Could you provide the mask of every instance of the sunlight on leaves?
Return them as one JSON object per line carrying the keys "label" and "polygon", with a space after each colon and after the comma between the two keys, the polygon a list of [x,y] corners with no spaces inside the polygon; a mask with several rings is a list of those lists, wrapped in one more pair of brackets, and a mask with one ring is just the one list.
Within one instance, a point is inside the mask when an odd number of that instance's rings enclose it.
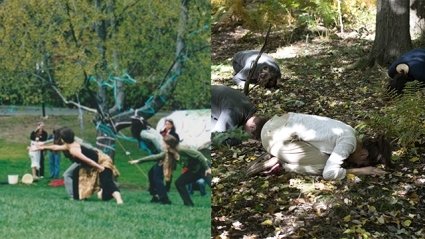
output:
{"label": "sunlight on leaves", "polygon": [[261,225],[268,226],[272,226],[273,224],[272,220],[268,219],[266,220],[262,222],[261,221]]}

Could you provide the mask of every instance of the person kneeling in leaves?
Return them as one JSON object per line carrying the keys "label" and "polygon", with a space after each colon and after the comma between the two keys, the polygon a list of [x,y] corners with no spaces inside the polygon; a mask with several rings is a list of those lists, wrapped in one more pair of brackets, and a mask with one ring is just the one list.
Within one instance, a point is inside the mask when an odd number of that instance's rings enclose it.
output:
{"label": "person kneeling in leaves", "polygon": [[356,175],[383,175],[385,171],[374,166],[384,163],[386,167],[391,167],[391,147],[389,142],[382,136],[375,139],[369,138],[365,138],[361,140],[356,137],[355,130],[350,126],[340,121],[326,117],[320,116],[297,113],[288,113],[281,116],[274,116],[265,123],[261,130],[261,141],[264,148],[271,156],[260,158],[253,162],[248,168],[247,175],[254,175],[268,170],[268,173],[275,171],[282,167],[285,172],[293,172],[302,174],[317,175],[322,175],[325,180],[339,180],[345,178],[348,173]]}

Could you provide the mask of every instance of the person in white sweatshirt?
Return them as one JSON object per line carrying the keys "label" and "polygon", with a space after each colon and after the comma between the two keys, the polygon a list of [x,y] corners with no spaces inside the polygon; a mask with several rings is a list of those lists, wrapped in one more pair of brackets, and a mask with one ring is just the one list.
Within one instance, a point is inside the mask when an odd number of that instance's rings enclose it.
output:
{"label": "person in white sweatshirt", "polygon": [[249,167],[248,171],[248,175],[252,175],[260,172],[282,166],[285,172],[294,172],[303,174],[322,175],[325,180],[339,180],[344,178],[348,172],[357,175],[380,175],[385,173],[384,170],[374,167],[381,163],[390,166],[391,154],[391,147],[388,141],[384,137],[380,137],[376,139],[366,138],[362,140],[358,139],[354,129],[350,126],[340,121],[326,117],[320,116],[297,113],[288,113],[281,116],[274,116],[265,123],[261,130],[261,141],[264,149],[272,156],[264,162],[256,162]]}

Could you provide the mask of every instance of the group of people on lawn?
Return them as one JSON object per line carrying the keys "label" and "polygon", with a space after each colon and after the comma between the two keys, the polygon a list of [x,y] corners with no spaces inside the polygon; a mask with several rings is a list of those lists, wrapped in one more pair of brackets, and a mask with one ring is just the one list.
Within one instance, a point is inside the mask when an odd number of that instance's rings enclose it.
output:
{"label": "group of people on lawn", "polygon": [[[65,156],[73,162],[70,166],[64,173],[64,186],[71,199],[80,200],[85,199],[96,193],[99,199],[107,201],[115,198],[117,204],[122,204],[123,200],[115,179],[119,176],[119,172],[110,157],[101,151],[83,142],[76,137],[72,129],[67,127],[63,127],[55,130],[53,136],[53,144],[43,142],[48,137],[33,139],[29,152],[35,177],[40,166],[33,163],[34,153],[39,154],[45,150],[56,152],[62,151]],[[183,201],[184,205],[189,206],[195,206],[188,191],[188,186],[200,179],[205,180],[210,186],[211,178],[211,171],[207,158],[197,150],[187,147],[187,148],[179,146],[180,140],[172,120],[166,119],[164,129],[160,132],[163,137],[162,142],[162,152],[144,157],[137,160],[129,160],[130,164],[155,161],[155,163],[149,171],[149,191],[152,196],[151,202],[155,202],[163,204],[171,204],[167,194],[169,190],[173,172],[177,169],[176,164],[181,161],[183,165],[183,170],[180,176],[175,180],[175,185]],[[35,132],[42,130],[41,123]]]}

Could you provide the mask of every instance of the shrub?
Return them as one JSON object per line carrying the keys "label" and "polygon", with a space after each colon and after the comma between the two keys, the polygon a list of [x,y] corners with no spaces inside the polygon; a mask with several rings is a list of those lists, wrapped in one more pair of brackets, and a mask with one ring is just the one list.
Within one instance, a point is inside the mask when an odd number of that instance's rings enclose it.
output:
{"label": "shrub", "polygon": [[375,132],[386,135],[391,138],[394,138],[401,147],[407,148],[414,147],[418,145],[423,145],[425,142],[425,94],[424,90],[420,90],[420,85],[417,81],[406,84],[403,95],[393,96],[389,106],[383,108],[380,112],[372,114],[367,123]]}
{"label": "shrub", "polygon": [[242,127],[237,127],[239,128],[232,129],[224,132],[220,132],[214,133],[211,135],[212,143],[213,146],[218,147],[225,145],[225,141],[228,139],[235,139],[241,141],[247,140],[247,139],[251,138],[249,134],[245,131],[244,131]]}

